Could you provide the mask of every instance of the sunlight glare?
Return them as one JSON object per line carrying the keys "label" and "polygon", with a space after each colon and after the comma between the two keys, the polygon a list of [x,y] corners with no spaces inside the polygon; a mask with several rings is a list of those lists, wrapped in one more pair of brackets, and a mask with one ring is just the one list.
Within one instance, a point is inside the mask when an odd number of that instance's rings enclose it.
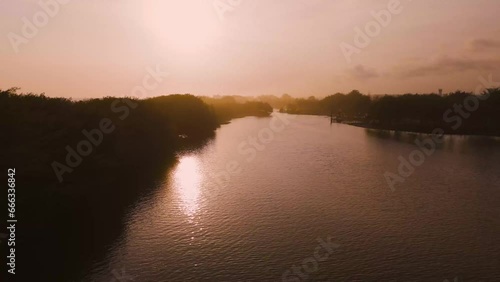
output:
{"label": "sunlight glare", "polygon": [[195,55],[205,50],[217,36],[218,24],[216,17],[210,5],[193,5],[188,1],[168,1],[152,0],[144,3],[143,12],[143,20],[147,29],[156,37],[160,44],[180,55]]}
{"label": "sunlight glare", "polygon": [[182,202],[184,211],[188,217],[192,217],[196,214],[198,207],[198,202],[200,194],[200,188],[202,177],[199,161],[196,157],[192,156],[188,156],[180,158],[178,165],[175,170],[174,175],[175,186]]}

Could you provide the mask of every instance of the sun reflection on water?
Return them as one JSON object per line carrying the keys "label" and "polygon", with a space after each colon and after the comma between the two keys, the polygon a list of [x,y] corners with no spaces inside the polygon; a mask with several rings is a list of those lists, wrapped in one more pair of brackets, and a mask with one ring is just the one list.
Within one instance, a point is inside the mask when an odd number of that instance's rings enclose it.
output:
{"label": "sun reflection on water", "polygon": [[198,210],[199,206],[200,189],[202,178],[199,159],[194,156],[185,156],[180,158],[179,163],[176,168],[174,174],[174,181],[176,189],[182,203],[182,208],[187,216],[192,220]]}

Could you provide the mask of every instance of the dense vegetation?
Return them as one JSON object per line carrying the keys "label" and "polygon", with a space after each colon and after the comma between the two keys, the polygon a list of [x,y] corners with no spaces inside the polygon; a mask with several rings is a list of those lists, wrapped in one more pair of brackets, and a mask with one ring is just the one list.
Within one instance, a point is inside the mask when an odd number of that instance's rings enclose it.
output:
{"label": "dense vegetation", "polygon": [[[36,179],[45,178],[55,179],[51,164],[55,161],[63,164],[68,153],[67,146],[76,151],[80,141],[92,139],[87,135],[94,135],[93,139],[103,140],[98,145],[92,143],[92,152],[87,156],[82,156],[81,168],[75,169],[75,173],[66,173],[65,178],[75,175],[87,168],[96,170],[133,165],[154,158],[170,158],[186,141],[178,136],[187,136],[190,141],[208,137],[218,125],[215,115],[211,109],[199,99],[190,95],[175,95],[152,98],[146,100],[107,98],[78,101],[73,101],[62,98],[52,98],[33,94],[19,95],[13,90],[0,92],[0,127],[3,132],[0,145],[10,150],[2,150],[1,161],[10,161],[6,165],[22,167],[27,174]],[[109,133],[95,133],[100,127],[100,123],[104,118],[109,119],[114,130]],[[95,134],[83,134],[84,130]]]}
{"label": "dense vegetation", "polygon": [[218,98],[206,97],[202,97],[203,101],[208,104],[211,105],[214,110],[218,122],[225,123],[234,118],[238,118],[246,116],[259,116],[263,117],[268,116],[272,113],[273,109],[269,104],[264,102],[258,101],[251,101],[247,99],[237,99],[237,97],[231,96],[225,96]]}
{"label": "dense vegetation", "polygon": [[[68,153],[67,145],[73,150],[78,151],[78,145],[82,140],[103,139],[98,145],[92,143],[91,154],[82,157],[81,167],[95,170],[136,165],[144,161],[150,161],[154,158],[168,159],[173,157],[175,152],[188,144],[196,143],[211,136],[219,125],[232,119],[250,115],[261,116],[269,116],[273,109],[269,105],[261,102],[238,103],[232,98],[203,98],[209,105],[193,95],[171,95],[139,100],[131,98],[117,98],[109,97],[79,101],[74,101],[63,98],[49,98],[43,95],[29,94],[18,95],[15,89],[0,92],[0,128],[3,132],[0,145],[10,150],[1,150],[0,161],[3,165],[20,166],[34,179],[49,178],[54,181],[51,164],[55,161],[63,164]],[[109,119],[108,126],[112,132],[106,133],[100,130],[102,119]],[[74,169],[76,174],[85,169]],[[63,175],[71,177],[73,172]]]}
{"label": "dense vegetation", "polygon": [[431,94],[413,94],[372,96],[364,95],[355,90],[347,94],[338,93],[321,99],[310,97],[306,99],[294,99],[279,110],[283,112],[298,114],[327,115],[339,116],[343,121],[362,126],[374,128],[423,132],[430,132],[437,127],[443,129],[446,133],[492,135],[500,136],[500,92],[500,88],[487,89],[479,95],[459,91],[443,95]]}

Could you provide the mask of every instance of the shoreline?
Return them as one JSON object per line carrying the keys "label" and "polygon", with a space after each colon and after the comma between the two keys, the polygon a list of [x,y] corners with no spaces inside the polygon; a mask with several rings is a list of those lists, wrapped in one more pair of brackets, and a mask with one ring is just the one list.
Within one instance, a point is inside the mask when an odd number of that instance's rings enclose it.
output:
{"label": "shoreline", "polygon": [[444,135],[451,136],[468,136],[485,137],[489,137],[500,138],[500,134],[491,133],[477,132],[463,132],[451,131],[447,129],[441,127],[437,127],[430,129],[414,130],[408,129],[394,128],[379,126],[374,126],[370,124],[362,122],[341,122],[341,124],[344,124],[357,127],[368,129],[386,131],[391,131],[405,133],[420,134],[424,134],[431,135],[434,129],[439,128],[444,131]]}

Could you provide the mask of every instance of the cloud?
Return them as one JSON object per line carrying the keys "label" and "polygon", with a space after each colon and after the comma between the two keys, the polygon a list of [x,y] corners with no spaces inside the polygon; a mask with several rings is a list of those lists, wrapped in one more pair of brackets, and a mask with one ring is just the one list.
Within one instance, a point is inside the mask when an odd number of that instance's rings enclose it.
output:
{"label": "cloud", "polygon": [[395,70],[396,75],[403,78],[419,77],[433,75],[441,75],[474,70],[481,71],[490,71],[499,69],[500,63],[498,59],[485,59],[461,58],[443,56],[432,61],[421,64],[406,65],[397,67]]}
{"label": "cloud", "polygon": [[373,78],[379,77],[379,75],[377,71],[376,70],[367,68],[362,65],[358,65],[348,71],[348,75],[352,78],[358,80],[367,80]]}
{"label": "cloud", "polygon": [[491,39],[486,39],[482,38],[484,39],[474,39],[468,42],[467,45],[467,49],[475,52],[492,50],[499,49],[500,47],[500,41]]}

